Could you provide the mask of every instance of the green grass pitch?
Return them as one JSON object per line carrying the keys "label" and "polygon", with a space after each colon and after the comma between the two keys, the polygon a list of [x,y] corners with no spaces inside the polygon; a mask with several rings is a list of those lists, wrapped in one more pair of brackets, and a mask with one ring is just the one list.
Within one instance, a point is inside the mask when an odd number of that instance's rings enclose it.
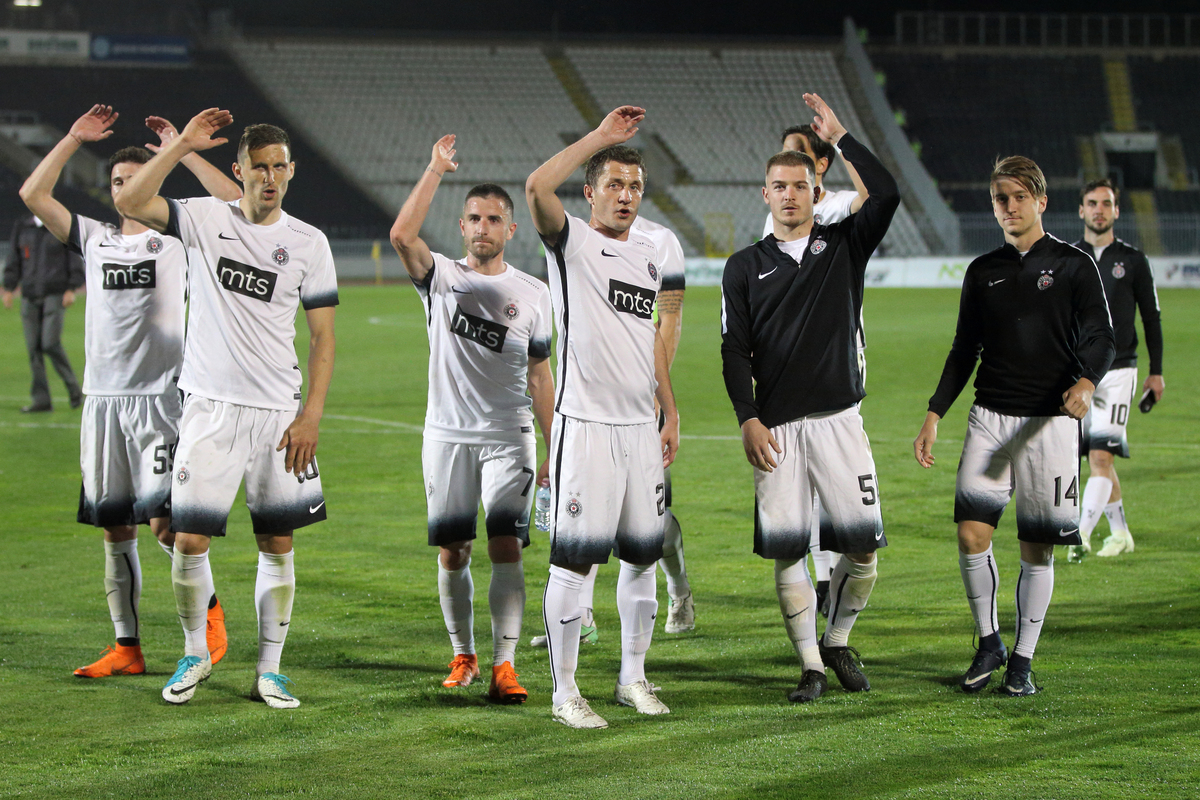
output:
{"label": "green grass pitch", "polygon": [[[1195,502],[1200,450],[1200,292],[1164,291],[1167,397],[1152,413],[1131,415],[1132,459],[1119,465],[1137,551],[1117,559],[1058,564],[1055,594],[1035,663],[1044,694],[1019,700],[961,694],[953,683],[971,659],[972,625],[959,577],[951,518],[954,475],[970,396],[961,398],[941,427],[935,470],[919,470],[910,448],[952,337],[958,292],[942,290],[868,290],[866,309],[869,396],[862,407],[876,458],[889,547],[881,552],[878,585],[852,636],[873,685],[869,693],[848,696],[836,685],[814,705],[791,705],[784,698],[801,673],[779,617],[770,564],[751,554],[751,477],[720,375],[717,289],[688,291],[684,335],[673,374],[685,438],[673,479],[699,621],[693,634],[656,636],[647,667],[672,715],[641,718],[611,701],[619,657],[614,564],[602,569],[596,594],[600,644],[583,650],[577,682],[611,729],[575,732],[550,720],[547,652],[520,647],[517,668],[532,697],[524,707],[492,707],[483,701],[486,683],[455,691],[440,687],[451,653],[436,597],[434,551],[426,546],[419,459],[427,348],[418,298],[409,287],[344,286],[338,316],[338,362],[319,447],[330,520],[297,534],[297,597],[283,665],[304,705],[294,712],[274,711],[248,700],[256,654],[253,591],[255,552],[244,505],[235,505],[228,536],[212,548],[217,589],[227,609],[231,646],[225,660],[187,706],[169,708],[158,695],[182,650],[166,559],[145,530],[141,536],[143,645],[150,675],[88,682],[70,674],[113,640],[102,584],[101,536],[76,522],[78,422],[56,382],[57,411],[32,419],[20,414],[28,379],[17,311],[0,312],[0,478],[5,506],[0,561],[0,797],[41,798],[871,798],[1193,798],[1200,795],[1200,519]],[[1010,513],[997,534],[1003,636],[1011,645],[1018,554]],[[525,553],[529,599],[522,641],[538,632],[548,549],[542,534]],[[475,563],[477,647],[488,659],[487,560],[481,552]],[[76,366],[82,366],[82,308],[69,313],[67,337]]]}

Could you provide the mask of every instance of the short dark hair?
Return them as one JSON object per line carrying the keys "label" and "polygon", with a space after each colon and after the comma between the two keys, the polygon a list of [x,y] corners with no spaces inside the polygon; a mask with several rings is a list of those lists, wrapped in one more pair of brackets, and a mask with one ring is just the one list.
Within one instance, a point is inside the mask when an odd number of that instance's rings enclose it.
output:
{"label": "short dark hair", "polygon": [[1080,205],[1083,205],[1084,199],[1086,195],[1099,188],[1108,188],[1113,192],[1114,198],[1114,206],[1119,206],[1119,190],[1108,177],[1088,182],[1080,191]]}
{"label": "short dark hair", "polygon": [[511,197],[504,188],[496,184],[490,183],[483,183],[475,186],[469,190],[464,200],[464,207],[469,200],[473,198],[494,198],[499,199],[506,212],[511,218],[514,213],[514,205]]}
{"label": "short dark hair", "polygon": [[585,166],[585,183],[596,189],[596,183],[605,167],[608,163],[615,162],[639,167],[645,180],[647,172],[642,155],[638,150],[624,145],[614,145],[605,148],[594,154],[587,162]]}
{"label": "short dark hair", "polygon": [[808,142],[810,148],[817,159],[825,158],[831,166],[837,153],[833,145],[819,136],[810,124],[788,127],[781,136],[780,144],[785,146],[787,138],[793,135],[802,135]]}
{"label": "short dark hair", "polygon": [[805,153],[798,151],[783,151],[772,156],[768,161],[766,167],[767,176],[775,166],[798,167],[805,167],[808,171],[811,179],[815,181],[816,175],[815,165],[812,159]]}
{"label": "short dark hair", "polygon": [[130,146],[120,149],[111,155],[108,162],[108,170],[110,175],[114,167],[119,164],[124,163],[145,164],[153,158],[153,154],[146,148],[139,146]]}
{"label": "short dark hair", "polygon": [[268,124],[255,124],[246,127],[239,142],[238,149],[238,159],[251,150],[256,150],[271,145],[283,145],[289,149],[289,159],[291,155],[290,139],[286,131],[276,126]]}
{"label": "short dark hair", "polygon": [[1001,178],[1008,178],[1016,181],[1026,188],[1035,198],[1046,197],[1046,180],[1041,169],[1033,160],[1023,156],[1016,155],[996,160],[989,182],[989,186],[993,186]]}

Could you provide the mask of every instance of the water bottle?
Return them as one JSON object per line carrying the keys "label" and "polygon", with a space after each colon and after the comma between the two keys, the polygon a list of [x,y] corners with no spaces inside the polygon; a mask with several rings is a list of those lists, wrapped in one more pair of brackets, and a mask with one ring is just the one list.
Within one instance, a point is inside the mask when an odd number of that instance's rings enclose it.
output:
{"label": "water bottle", "polygon": [[548,486],[542,486],[537,489],[535,500],[535,525],[537,529],[544,532],[548,532],[550,527],[551,493]]}

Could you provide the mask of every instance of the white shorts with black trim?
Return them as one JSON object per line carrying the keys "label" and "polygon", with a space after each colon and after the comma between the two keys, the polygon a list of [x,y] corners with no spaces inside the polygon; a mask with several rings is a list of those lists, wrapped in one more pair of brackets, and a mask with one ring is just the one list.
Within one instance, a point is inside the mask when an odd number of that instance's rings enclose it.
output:
{"label": "white shorts with black trim", "polygon": [[556,414],[553,425],[550,468],[552,503],[551,563],[557,565],[582,565],[607,563],[610,553],[627,562],[646,566],[661,559],[664,533],[665,487],[661,441],[656,424],[616,425],[584,421]]}
{"label": "white shorts with black trim", "polygon": [[969,413],[967,430],[957,475],[954,522],[973,521],[996,527],[1010,499],[1015,498],[1018,536],[1022,542],[1060,545],[1081,545],[1079,530],[1080,510],[1079,461],[1078,454],[1080,423],[1066,416],[1027,417],[1009,416],[975,405]]}
{"label": "white shorts with black trim", "polygon": [[162,395],[88,396],[83,405],[80,439],[80,461],[82,481],[77,521],[99,527],[111,527],[145,524],[151,519],[170,516],[172,462],[176,447],[181,407],[179,391],[173,389]]}
{"label": "white shorts with black trim", "polygon": [[1093,450],[1106,451],[1124,458],[1129,458],[1129,449],[1126,431],[1129,414],[1134,406],[1135,390],[1137,383],[1137,367],[1128,367],[1110,370],[1103,378],[1093,394],[1092,405],[1083,422],[1082,456]]}
{"label": "white shorts with black trim", "polygon": [[285,469],[286,450],[275,449],[298,412],[249,407],[189,395],[184,403],[172,488],[172,531],[223,537],[227,519],[241,482],[245,478],[246,498],[255,534],[280,534],[326,519],[326,507],[315,458],[306,471],[294,476]]}
{"label": "white shorts with black trim", "polygon": [[471,444],[449,443],[425,439],[422,448],[422,459],[428,514],[428,543],[432,546],[446,546],[456,542],[475,539],[479,506],[482,499],[487,537],[516,536],[526,547],[529,543],[529,515],[536,471],[536,442],[532,439],[522,444]]}
{"label": "white shorts with black trim", "polygon": [[813,415],[769,429],[783,452],[772,454],[778,466],[770,473],[755,469],[755,516],[754,553],[769,559],[803,559],[810,547],[814,494],[821,499],[820,549],[840,553],[869,553],[887,545],[883,529],[877,479],[871,450],[857,405],[836,412]]}

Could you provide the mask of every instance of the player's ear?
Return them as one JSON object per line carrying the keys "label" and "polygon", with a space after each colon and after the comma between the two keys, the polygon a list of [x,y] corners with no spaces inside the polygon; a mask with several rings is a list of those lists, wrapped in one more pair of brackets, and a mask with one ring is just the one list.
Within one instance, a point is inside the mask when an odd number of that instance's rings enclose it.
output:
{"label": "player's ear", "polygon": [[513,237],[517,228],[517,224],[515,222],[509,224],[507,232],[506,240],[511,240]]}
{"label": "player's ear", "polygon": [[1044,213],[1047,207],[1048,203],[1048,195],[1043,195],[1038,202],[1039,209],[1039,213]]}
{"label": "player's ear", "polygon": [[583,188],[583,192],[586,200],[591,204],[593,203],[594,192],[592,187],[589,183],[585,183]]}
{"label": "player's ear", "polygon": [[768,190],[765,185],[761,190],[762,194],[763,202],[769,206]]}
{"label": "player's ear", "polygon": [[295,173],[296,165],[294,161],[289,161],[289,174],[288,178],[290,179],[294,178]]}
{"label": "player's ear", "polygon": [[232,173],[235,178],[240,182],[244,183],[244,179],[242,173],[240,163],[235,161],[232,165]]}

